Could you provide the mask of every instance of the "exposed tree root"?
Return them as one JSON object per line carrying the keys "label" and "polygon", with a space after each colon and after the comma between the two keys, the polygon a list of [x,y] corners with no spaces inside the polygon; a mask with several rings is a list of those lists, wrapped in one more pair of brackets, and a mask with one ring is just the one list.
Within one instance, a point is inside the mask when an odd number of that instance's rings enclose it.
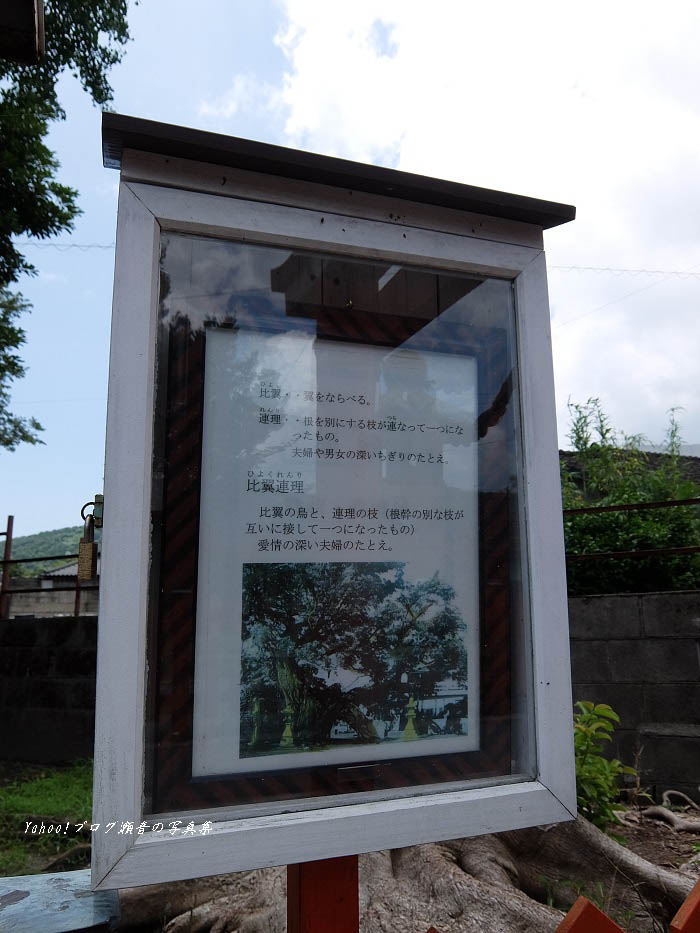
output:
{"label": "exposed tree root", "polygon": [[[229,913],[233,921],[249,910],[253,915],[262,908],[273,910],[277,908],[284,916],[286,872],[284,868],[269,869],[227,874],[171,883],[124,889],[120,891],[121,929],[162,929],[170,922],[179,922],[180,926],[172,926],[170,930],[182,929],[192,933],[201,930],[216,930],[215,923]],[[259,927],[271,931],[276,927],[268,925]],[[216,903],[216,911],[204,909]],[[230,929],[249,929],[238,924]],[[228,906],[224,909],[224,900],[228,900]]]}
{"label": "exposed tree root", "polygon": [[670,789],[663,792],[662,797],[662,805],[669,808],[673,806],[671,802],[671,798],[677,798],[683,801],[684,806],[700,812],[700,806],[686,794],[680,791],[672,789]]}
{"label": "exposed tree root", "polygon": [[[360,904],[362,933],[424,933],[431,926],[444,933],[553,933],[568,908],[581,892],[596,902],[628,931],[662,931],[694,885],[692,877],[660,868],[635,855],[581,818],[573,822],[544,829],[540,828],[375,853],[360,857]],[[283,933],[286,927],[285,869],[276,868],[121,891],[123,929],[161,929],[169,933]]]}
{"label": "exposed tree root", "polygon": [[538,829],[503,834],[510,849],[519,857],[522,888],[533,897],[540,898],[546,893],[558,904],[568,907],[573,896],[582,893],[598,904],[627,930],[662,930],[690,891],[693,881],[686,876],[654,865],[619,844],[581,817],[575,822],[563,824],[546,833]]}
{"label": "exposed tree root", "polygon": [[44,865],[41,869],[42,872],[47,872],[61,867],[66,862],[77,855],[88,855],[91,851],[91,843],[83,843],[72,847],[60,854]]}
{"label": "exposed tree root", "polygon": [[639,811],[614,810],[614,814],[621,826],[625,826],[631,829],[636,829],[640,824]]}
{"label": "exposed tree root", "polygon": [[646,808],[641,812],[644,817],[661,820],[668,824],[676,831],[684,831],[700,833],[700,817],[690,818],[681,815],[671,810],[664,806],[653,806]]}
{"label": "exposed tree root", "polygon": [[251,872],[242,883],[238,883],[235,875],[229,877],[230,883],[222,887],[220,895],[176,917],[164,927],[165,933],[227,933],[233,931],[241,933],[283,933],[286,929],[286,870],[279,868],[261,871]]}

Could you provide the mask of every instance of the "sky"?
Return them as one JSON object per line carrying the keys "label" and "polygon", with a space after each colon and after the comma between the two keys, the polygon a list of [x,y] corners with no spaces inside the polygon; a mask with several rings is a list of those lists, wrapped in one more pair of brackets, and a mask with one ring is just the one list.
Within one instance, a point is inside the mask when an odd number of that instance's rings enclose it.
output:
{"label": "sky", "polygon": [[[683,0],[572,4],[539,0],[535,3],[440,0],[428,5],[410,0],[286,0],[200,0],[195,8],[181,0],[145,0],[128,10],[132,38],[122,62],[112,70],[113,109],[120,113],[319,152],[577,206],[577,220],[545,232],[560,446],[568,446],[569,404],[598,397],[616,429],[662,443],[674,407],[685,443],[700,444],[698,373],[700,272],[700,61],[697,54],[700,6]],[[102,167],[100,114],[72,76],[63,77],[59,89],[68,120],[53,127],[48,143],[59,156],[61,181],[79,189],[82,214],[71,233],[24,248],[40,274],[19,284],[34,309],[22,322],[28,337],[21,353],[29,372],[13,387],[11,411],[40,420],[45,444],[0,453],[0,525],[14,513],[16,536],[77,524],[81,506],[102,489],[109,341],[118,173]]]}

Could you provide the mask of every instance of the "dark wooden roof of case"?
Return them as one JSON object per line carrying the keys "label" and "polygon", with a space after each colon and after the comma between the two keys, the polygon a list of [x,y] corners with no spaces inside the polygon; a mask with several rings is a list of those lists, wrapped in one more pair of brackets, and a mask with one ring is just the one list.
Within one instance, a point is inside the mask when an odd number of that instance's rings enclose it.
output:
{"label": "dark wooden roof of case", "polygon": [[576,209],[572,206],[463,184],[244,139],[105,112],[102,127],[104,166],[120,169],[123,151],[127,148],[339,187],[533,224],[545,229],[573,220]]}

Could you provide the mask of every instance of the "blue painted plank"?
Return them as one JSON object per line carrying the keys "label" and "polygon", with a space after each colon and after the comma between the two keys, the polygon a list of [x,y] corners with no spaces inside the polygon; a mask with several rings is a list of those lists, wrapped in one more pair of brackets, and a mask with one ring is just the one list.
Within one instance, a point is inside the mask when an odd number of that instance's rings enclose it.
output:
{"label": "blue painted plank", "polygon": [[76,871],[0,878],[0,930],[7,933],[70,933],[109,923],[119,917],[119,901],[117,891],[97,892],[93,893],[90,888],[90,869]]}

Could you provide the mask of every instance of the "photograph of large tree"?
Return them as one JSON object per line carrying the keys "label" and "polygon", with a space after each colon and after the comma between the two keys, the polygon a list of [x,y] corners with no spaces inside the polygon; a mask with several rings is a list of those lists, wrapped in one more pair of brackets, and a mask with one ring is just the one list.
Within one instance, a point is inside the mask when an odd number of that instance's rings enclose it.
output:
{"label": "photograph of large tree", "polygon": [[243,622],[242,633],[240,758],[361,745],[466,735],[468,727],[466,622],[455,604],[455,591],[435,573],[428,579],[412,580],[407,577],[408,564],[397,562],[369,563],[248,563],[243,565]]}

